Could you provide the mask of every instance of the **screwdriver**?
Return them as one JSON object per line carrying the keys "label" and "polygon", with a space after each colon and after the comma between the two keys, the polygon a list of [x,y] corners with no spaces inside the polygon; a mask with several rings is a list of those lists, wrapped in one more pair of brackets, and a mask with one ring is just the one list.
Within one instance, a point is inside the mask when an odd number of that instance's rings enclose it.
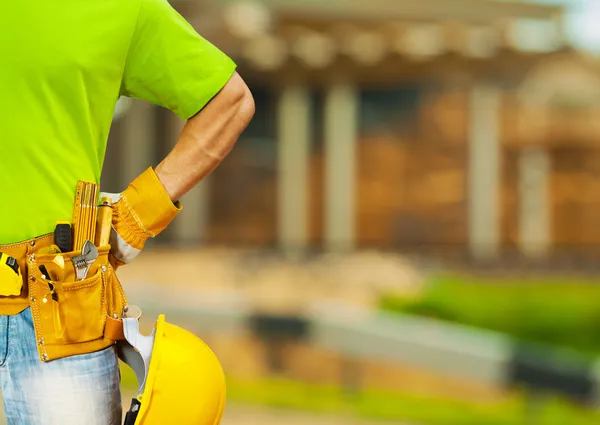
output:
{"label": "screwdriver", "polygon": [[97,218],[95,241],[97,247],[105,246],[109,244],[111,228],[112,228],[112,205],[110,197],[103,197],[101,203],[98,207]]}

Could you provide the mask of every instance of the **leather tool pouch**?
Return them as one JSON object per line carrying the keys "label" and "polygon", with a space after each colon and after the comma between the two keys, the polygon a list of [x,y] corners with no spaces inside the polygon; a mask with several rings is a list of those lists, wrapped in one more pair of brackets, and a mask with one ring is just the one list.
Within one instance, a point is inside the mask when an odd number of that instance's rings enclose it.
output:
{"label": "leather tool pouch", "polygon": [[81,280],[76,280],[76,270],[71,260],[75,256],[81,255],[80,251],[55,254],[35,254],[30,257],[28,264],[30,303],[41,359],[45,361],[71,355],[94,351],[111,345],[114,341],[104,334],[108,322],[112,325],[120,320],[124,307],[127,303],[124,291],[108,258],[110,246],[98,247],[99,256],[90,267],[85,278]]}

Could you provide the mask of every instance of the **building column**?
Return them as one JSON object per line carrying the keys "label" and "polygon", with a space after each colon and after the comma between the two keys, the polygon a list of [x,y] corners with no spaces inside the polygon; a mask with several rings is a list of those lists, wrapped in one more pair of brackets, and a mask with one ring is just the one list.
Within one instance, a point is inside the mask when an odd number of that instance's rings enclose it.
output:
{"label": "building column", "polygon": [[491,85],[478,84],[471,88],[470,99],[469,124],[469,164],[468,177],[469,183],[469,245],[470,251],[474,258],[481,260],[492,259],[498,255],[501,241],[500,228],[501,150],[499,138],[499,113],[501,94],[499,89]]}
{"label": "building column", "polygon": [[115,107],[110,131],[108,137],[106,150],[101,174],[100,189],[103,192],[116,193],[124,189],[121,185],[123,180],[121,173],[122,154],[123,149],[122,142],[124,138],[124,131],[122,130],[127,114],[131,100],[127,98],[120,98]]}
{"label": "building column", "polygon": [[[170,230],[169,235],[174,242],[180,244],[198,244],[202,243],[206,240],[209,223],[209,195],[210,175],[201,181],[180,200],[183,206],[182,210],[169,226]],[[185,122],[176,115],[172,113],[168,113],[166,121],[166,129],[168,150],[174,146],[177,141]]]}
{"label": "building column", "polygon": [[326,249],[330,251],[348,251],[354,249],[355,245],[356,222],[355,183],[356,176],[355,165],[355,151],[358,134],[359,110],[359,99],[357,91],[353,85],[344,83],[336,83],[327,90],[324,106],[324,143],[325,147],[324,166],[324,234]]}
{"label": "building column", "polygon": [[519,201],[519,246],[522,253],[527,256],[533,258],[545,257],[551,247],[550,199],[548,183],[550,176],[550,155],[545,149],[536,147],[522,150],[519,154],[519,181],[518,185]]}
{"label": "building column", "polygon": [[278,234],[280,247],[288,254],[301,254],[306,248],[308,244],[308,181],[311,128],[312,130],[310,103],[310,94],[307,87],[300,85],[291,85],[283,88],[278,101],[277,109],[278,131]]}
{"label": "building column", "polygon": [[138,100],[133,100],[130,105],[126,113],[120,118],[122,121],[121,125],[122,133],[121,138],[121,153],[122,157],[120,163],[121,169],[122,189],[126,188],[128,184],[148,167],[154,164],[156,148],[157,148],[156,114],[157,110],[154,105]]}

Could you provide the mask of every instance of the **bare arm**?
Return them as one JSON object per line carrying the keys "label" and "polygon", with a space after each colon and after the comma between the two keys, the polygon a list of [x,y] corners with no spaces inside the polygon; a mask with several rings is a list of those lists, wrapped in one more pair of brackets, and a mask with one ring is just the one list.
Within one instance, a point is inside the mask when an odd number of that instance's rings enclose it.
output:
{"label": "bare arm", "polygon": [[186,123],[174,148],[154,170],[172,201],[177,201],[217,167],[231,150],[239,137],[254,115],[254,103],[253,98],[248,88],[240,76],[236,72],[225,86],[211,101],[208,105]]}

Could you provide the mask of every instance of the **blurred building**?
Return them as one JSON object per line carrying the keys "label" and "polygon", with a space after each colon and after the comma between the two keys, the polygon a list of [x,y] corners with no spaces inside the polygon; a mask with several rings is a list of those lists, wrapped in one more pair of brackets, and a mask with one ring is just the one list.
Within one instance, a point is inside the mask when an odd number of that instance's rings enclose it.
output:
{"label": "blurred building", "polygon": [[[204,36],[233,56],[254,94],[257,105],[256,116],[235,149],[218,170],[184,199],[184,211],[162,240],[172,242],[277,247],[291,253],[325,249],[335,251],[369,247],[418,251],[432,254],[485,260],[511,254],[537,259],[600,247],[600,128],[600,84],[598,61],[572,49],[565,40],[562,7],[528,3],[485,0],[326,0],[203,1],[173,0],[173,4]],[[155,107],[135,102],[113,126],[103,183],[109,190],[119,190],[149,163],[156,163],[172,146],[182,125],[174,116]]]}

